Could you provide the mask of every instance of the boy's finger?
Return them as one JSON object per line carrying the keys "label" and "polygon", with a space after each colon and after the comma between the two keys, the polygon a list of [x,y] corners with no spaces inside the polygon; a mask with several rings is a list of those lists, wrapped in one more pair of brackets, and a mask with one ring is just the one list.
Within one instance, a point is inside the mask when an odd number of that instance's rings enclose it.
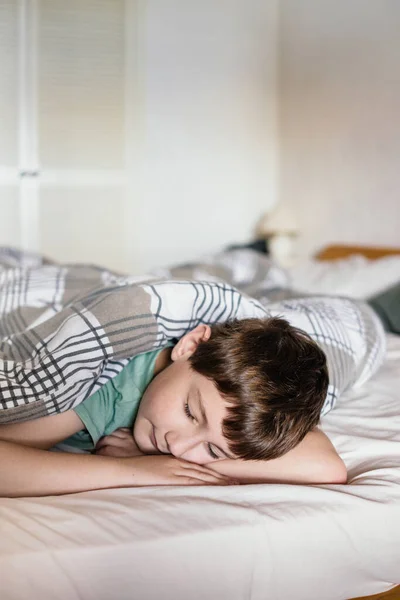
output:
{"label": "boy's finger", "polygon": [[202,479],[210,480],[215,481],[222,483],[226,483],[226,482],[230,483],[232,480],[232,478],[228,476],[217,473],[214,471],[202,471],[196,469],[196,473],[199,478]]}
{"label": "boy's finger", "polygon": [[216,484],[226,485],[233,484],[234,480],[231,478],[221,478],[217,477],[215,473],[213,474],[200,472],[196,470],[189,470],[187,475],[185,471],[185,475],[199,480]]}
{"label": "boy's finger", "polygon": [[229,479],[229,476],[218,472],[214,470],[203,465],[199,465],[196,463],[185,461],[186,463],[187,464],[183,464],[183,467],[188,469],[192,469],[194,468],[201,473],[202,473],[214,476],[214,477],[218,477],[222,479]]}
{"label": "boy's finger", "polygon": [[105,455],[106,453],[106,447],[98,448],[96,446],[95,453],[97,455]]}
{"label": "boy's finger", "polygon": [[115,442],[117,440],[125,440],[130,437],[131,437],[131,434],[127,434],[129,433],[125,431],[122,432],[118,430],[115,430],[114,432],[109,435],[105,436],[104,436],[100,439],[98,443],[105,440],[106,442],[111,443]]}
{"label": "boy's finger", "polygon": [[128,428],[121,428],[116,430],[110,434],[112,436],[121,438],[125,438],[129,435],[133,435],[130,432]]}
{"label": "boy's finger", "polygon": [[103,442],[103,439],[98,442],[97,443],[95,447],[96,450],[98,450],[106,446],[106,443]]}
{"label": "boy's finger", "polygon": [[114,448],[109,446],[107,446],[100,449],[96,449],[96,453],[97,455],[110,456],[114,456],[118,457],[120,453],[119,454],[118,448]]}
{"label": "boy's finger", "polygon": [[96,445],[96,448],[101,448],[108,445],[111,446],[116,446],[120,445],[123,441],[122,439],[116,436],[110,436],[105,436],[98,441]]}

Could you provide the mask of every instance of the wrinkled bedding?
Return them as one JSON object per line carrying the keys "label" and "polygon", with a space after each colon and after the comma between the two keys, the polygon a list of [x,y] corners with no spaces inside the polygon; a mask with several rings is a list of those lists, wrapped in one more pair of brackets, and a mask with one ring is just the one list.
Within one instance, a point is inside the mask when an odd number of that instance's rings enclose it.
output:
{"label": "wrinkled bedding", "polygon": [[[0,423],[20,422],[69,410],[91,395],[125,366],[129,358],[146,351],[164,346],[171,340],[178,338],[201,322],[210,324],[234,318],[265,317],[266,311],[259,303],[220,278],[198,281],[194,277],[170,279],[153,275],[138,277],[123,276],[94,265],[45,264],[42,257],[3,247],[0,251]],[[264,277],[270,270],[266,264]]]}
{"label": "wrinkled bedding", "polygon": [[21,422],[69,410],[96,392],[98,388],[119,373],[131,357],[174,341],[200,323],[214,324],[235,318],[277,316],[284,316],[291,324],[304,330],[321,346],[327,357],[330,383],[322,415],[332,409],[341,393],[369,378],[381,364],[385,350],[383,329],[378,318],[367,305],[347,298],[307,297],[306,302],[288,283],[287,274],[261,253],[243,250],[223,252],[190,264],[139,277],[124,276],[94,265],[51,264],[42,257],[7,248],[0,248],[0,423]]}
{"label": "wrinkled bedding", "polygon": [[[387,335],[387,353],[383,366],[365,385],[341,395],[335,409],[322,418],[322,428],[329,436],[347,464],[350,485],[328,485],[310,486],[269,484],[225,487],[159,487],[112,489],[55,497],[0,500],[0,600],[24,600],[28,598],[44,600],[155,600],[205,600],[211,598],[226,600],[337,600],[382,592],[400,581],[400,336]],[[283,294],[286,275],[277,270],[275,283],[263,288],[261,282],[258,298]],[[251,259],[242,271],[237,266],[236,281],[252,286],[257,274],[251,272]]]}

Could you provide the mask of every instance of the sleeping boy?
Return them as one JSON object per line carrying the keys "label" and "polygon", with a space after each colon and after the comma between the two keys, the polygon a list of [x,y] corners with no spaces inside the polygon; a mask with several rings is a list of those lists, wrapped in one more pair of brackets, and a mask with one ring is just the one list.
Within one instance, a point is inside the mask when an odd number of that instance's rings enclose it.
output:
{"label": "sleeping boy", "polygon": [[[200,324],[172,345],[142,354],[130,360],[121,372],[91,396],[69,411],[21,423],[0,426],[0,496],[39,496],[108,488],[153,485],[223,485],[235,483],[347,483],[346,467],[327,436],[317,428],[321,416],[332,408],[339,394],[367,380],[382,362],[384,351],[384,332],[379,319],[365,303],[347,299],[326,297],[281,303],[280,314],[264,319],[244,319],[214,325]],[[72,448],[91,450],[93,454],[68,452],[46,452],[62,440]]]}

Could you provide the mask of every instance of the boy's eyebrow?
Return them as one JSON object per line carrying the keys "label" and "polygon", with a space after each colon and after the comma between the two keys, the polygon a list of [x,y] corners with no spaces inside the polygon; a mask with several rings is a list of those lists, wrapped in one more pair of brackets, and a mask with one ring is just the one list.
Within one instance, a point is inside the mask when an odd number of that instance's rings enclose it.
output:
{"label": "boy's eyebrow", "polygon": [[207,416],[205,411],[204,406],[202,402],[202,399],[200,391],[198,387],[196,387],[195,390],[201,414],[204,421],[206,425],[208,425],[208,421]]}
{"label": "boy's eyebrow", "polygon": [[[204,406],[202,400],[201,394],[199,389],[197,386],[195,389],[198,403],[202,417],[206,425],[208,425],[208,421]],[[213,444],[221,453],[225,456],[230,459],[234,459],[236,457],[230,455],[217,445]]]}

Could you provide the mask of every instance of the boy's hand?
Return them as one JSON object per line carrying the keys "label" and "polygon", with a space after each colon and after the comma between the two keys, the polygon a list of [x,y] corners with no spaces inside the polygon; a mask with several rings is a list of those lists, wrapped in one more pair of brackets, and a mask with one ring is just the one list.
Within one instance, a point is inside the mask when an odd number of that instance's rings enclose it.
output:
{"label": "boy's hand", "polygon": [[97,442],[94,453],[97,455],[116,457],[122,457],[145,456],[139,449],[134,440],[131,430],[128,428],[119,428],[111,434],[107,436],[104,436]]}
{"label": "boy's hand", "polygon": [[240,483],[228,476],[218,473],[207,467],[181,459],[178,459],[171,455],[144,455],[137,457],[124,459],[124,463],[132,469],[132,486],[139,486],[170,485],[232,485]]}
{"label": "boy's hand", "polygon": [[216,472],[208,467],[191,462],[176,458],[171,455],[145,455],[138,448],[129,428],[121,428],[116,430],[111,434],[100,439],[96,445],[95,454],[99,455],[123,458],[126,465],[132,466],[132,486],[169,485],[231,485],[240,483],[229,476]]}

